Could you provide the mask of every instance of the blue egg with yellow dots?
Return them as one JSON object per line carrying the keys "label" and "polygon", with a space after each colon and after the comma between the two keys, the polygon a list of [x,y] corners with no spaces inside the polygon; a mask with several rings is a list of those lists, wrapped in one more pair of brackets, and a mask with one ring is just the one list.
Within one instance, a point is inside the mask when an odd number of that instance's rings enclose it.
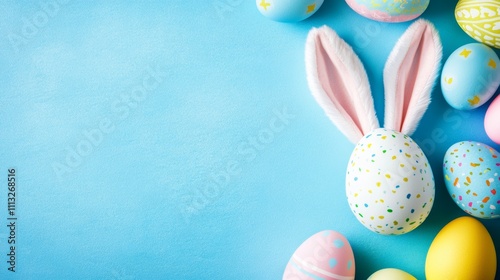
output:
{"label": "blue egg with yellow dots", "polygon": [[296,22],[301,21],[309,17],[315,13],[321,6],[325,0],[256,0],[257,7],[261,14],[270,19],[275,21],[284,22]]}
{"label": "blue egg with yellow dots", "polygon": [[444,65],[441,76],[441,87],[443,95],[448,104],[454,108],[460,110],[469,110],[474,109],[484,104],[493,96],[500,84],[500,61],[495,51],[486,45],[479,43],[471,43],[460,47],[451,54]]}

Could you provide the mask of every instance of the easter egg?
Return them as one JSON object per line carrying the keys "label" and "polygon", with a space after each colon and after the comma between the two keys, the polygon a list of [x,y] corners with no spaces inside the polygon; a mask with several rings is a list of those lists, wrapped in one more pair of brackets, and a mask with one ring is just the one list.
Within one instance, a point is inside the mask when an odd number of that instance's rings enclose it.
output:
{"label": "easter egg", "polygon": [[391,1],[383,0],[346,0],[347,4],[356,12],[364,17],[378,21],[387,22],[401,22],[413,20],[422,14],[427,8],[429,4],[429,0],[414,1],[402,0],[395,0]]}
{"label": "easter egg", "polygon": [[392,268],[386,268],[388,269],[383,269],[376,272],[371,275],[368,279],[369,280],[416,280],[416,278],[410,274],[404,271],[398,269]]}
{"label": "easter egg", "polygon": [[495,248],[491,237],[486,228],[477,220],[471,217],[461,217],[452,221],[441,229],[432,242],[427,254],[425,265],[426,280],[461,279],[467,280],[472,279],[490,280],[495,278],[497,262]]}
{"label": "easter egg", "polygon": [[346,238],[341,234],[332,230],[326,230],[315,234],[302,243],[294,253],[290,259],[283,274],[283,280],[308,279],[341,279],[343,280],[354,279],[355,273],[355,264],[354,255],[351,246]]}
{"label": "easter egg", "polygon": [[500,144],[500,126],[499,122],[500,118],[500,96],[499,96],[494,99],[494,100],[490,105],[487,110],[485,116],[484,124],[485,130],[487,134],[491,140],[498,144]]}
{"label": "easter egg", "polygon": [[356,146],[349,160],[346,177],[346,193],[349,205],[356,218],[366,227],[374,232],[387,235],[392,234],[403,234],[411,231],[420,225],[426,218],[430,212],[434,201],[435,187],[433,174],[429,162],[421,149],[408,135],[392,130],[381,128],[375,130],[362,138]]}
{"label": "easter egg", "polygon": [[297,22],[305,19],[309,17],[315,13],[322,5],[324,0],[256,0],[257,7],[261,14],[273,20],[283,22]]}
{"label": "easter egg", "polygon": [[468,110],[476,108],[487,102],[493,95],[500,84],[500,62],[498,57],[492,49],[485,45],[478,43],[472,43],[463,46],[454,51],[449,57],[443,66],[441,78],[441,86],[444,98],[452,108],[463,110]]}
{"label": "easter egg", "polygon": [[455,9],[455,17],[458,24],[470,37],[480,42],[496,48],[500,48],[500,28],[498,28],[498,23],[500,20],[500,4],[498,1],[486,0],[459,0]]}
{"label": "easter egg", "polygon": [[481,143],[470,141],[464,141],[452,145],[445,154],[444,159],[443,168],[446,188],[454,201],[460,208],[471,215],[480,218],[498,218],[500,214],[500,160],[498,152],[493,148]]}

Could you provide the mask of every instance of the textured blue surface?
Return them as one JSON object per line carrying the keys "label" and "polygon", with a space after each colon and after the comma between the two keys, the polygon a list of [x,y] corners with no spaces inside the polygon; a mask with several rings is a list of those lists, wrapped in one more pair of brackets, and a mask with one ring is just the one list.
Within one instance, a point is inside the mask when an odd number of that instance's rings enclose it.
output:
{"label": "textured blue surface", "polygon": [[[353,46],[364,63],[371,83],[379,119],[383,118],[382,70],[388,54],[409,23],[391,24],[373,22],[356,14],[342,1],[326,1],[317,13],[302,23],[287,24],[270,21],[259,13],[254,1],[230,0],[190,1],[150,1],[140,4],[124,4],[120,1],[95,2],[43,1],[3,1],[0,5],[0,178],[0,225],[7,223],[7,169],[15,167],[18,181],[17,198],[16,273],[7,272],[8,227],[0,226],[0,279],[280,279],[289,257],[304,240],[320,230],[332,229],[343,233],[351,243],[356,259],[357,279],[365,279],[378,269],[396,266],[424,280],[425,257],[430,243],[439,230],[452,219],[466,214],[455,205],[447,193],[442,176],[442,159],[449,146],[461,140],[474,140],[499,148],[487,139],[482,123],[487,105],[470,112],[455,111],[447,104],[438,87],[433,94],[433,102],[413,137],[427,154],[435,175],[437,191],[435,205],[427,221],[413,232],[402,236],[380,236],[366,229],[352,216],[345,197],[344,182],[346,165],[353,147],[326,117],[309,93],[305,77],[304,44],[309,28],[326,24],[332,27]],[[458,26],[453,17],[454,1],[432,1],[423,17],[431,20],[441,32],[445,58],[460,45],[473,42]],[[497,220],[482,221],[500,246],[500,226]]]}

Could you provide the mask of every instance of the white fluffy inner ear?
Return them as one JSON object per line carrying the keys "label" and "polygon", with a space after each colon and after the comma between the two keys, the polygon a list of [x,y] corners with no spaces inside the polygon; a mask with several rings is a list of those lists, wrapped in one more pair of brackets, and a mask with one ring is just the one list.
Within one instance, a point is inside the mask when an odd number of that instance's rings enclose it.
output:
{"label": "white fluffy inner ear", "polygon": [[442,56],[442,46],[438,33],[434,27],[430,22],[423,20],[418,20],[409,27],[399,40],[390,55],[384,69],[385,105],[385,127],[391,129],[410,135],[415,131],[431,100],[431,93],[438,75]]}
{"label": "white fluffy inner ear", "polygon": [[330,28],[324,26],[318,29],[312,29],[309,33],[306,46],[306,67],[308,84],[312,94],[330,119],[351,142],[356,143],[366,134],[379,127],[378,120],[376,116],[368,80],[365,70],[361,62],[350,46],[344,41]]}

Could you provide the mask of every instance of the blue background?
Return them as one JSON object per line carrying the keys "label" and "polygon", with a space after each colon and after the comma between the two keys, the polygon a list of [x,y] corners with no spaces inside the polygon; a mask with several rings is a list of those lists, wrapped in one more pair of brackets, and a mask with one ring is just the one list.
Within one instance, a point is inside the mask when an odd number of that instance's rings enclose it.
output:
{"label": "blue background", "polygon": [[[436,182],[436,200],[430,216],[419,228],[404,236],[382,236],[365,229],[353,216],[348,206],[344,188],[345,168],[353,147],[328,119],[309,93],[305,76],[304,45],[308,29],[326,24],[335,29],[358,53],[368,71],[379,119],[383,120],[383,95],[382,74],[384,63],[396,41],[410,23],[388,24],[371,21],[356,14],[342,1],[326,1],[317,13],[303,22],[290,24],[273,22],[260,15],[254,1],[232,0],[189,1],[151,1],[140,3],[69,1],[41,1],[4,1],[0,3],[0,173],[5,186],[0,188],[0,225],[7,223],[6,180],[8,167],[17,169],[17,273],[7,272],[7,226],[0,226],[0,279],[280,279],[290,256],[303,241],[320,230],[332,229],[343,233],[351,243],[355,254],[357,279],[364,279],[379,269],[396,266],[423,280],[426,253],[436,233],[455,217],[466,215],[450,198],[444,185],[441,166],[444,154],[448,147],[461,140],[475,140],[497,147],[487,138],[483,128],[484,113],[489,103],[474,111],[462,112],[452,109],[444,100],[438,86],[433,93],[433,102],[413,137],[426,153],[432,165]],[[453,13],[456,1],[432,1],[423,17],[432,21],[441,33],[444,60],[459,46],[473,41],[456,24]],[[499,222],[482,220],[496,243],[500,247],[500,227]]]}

